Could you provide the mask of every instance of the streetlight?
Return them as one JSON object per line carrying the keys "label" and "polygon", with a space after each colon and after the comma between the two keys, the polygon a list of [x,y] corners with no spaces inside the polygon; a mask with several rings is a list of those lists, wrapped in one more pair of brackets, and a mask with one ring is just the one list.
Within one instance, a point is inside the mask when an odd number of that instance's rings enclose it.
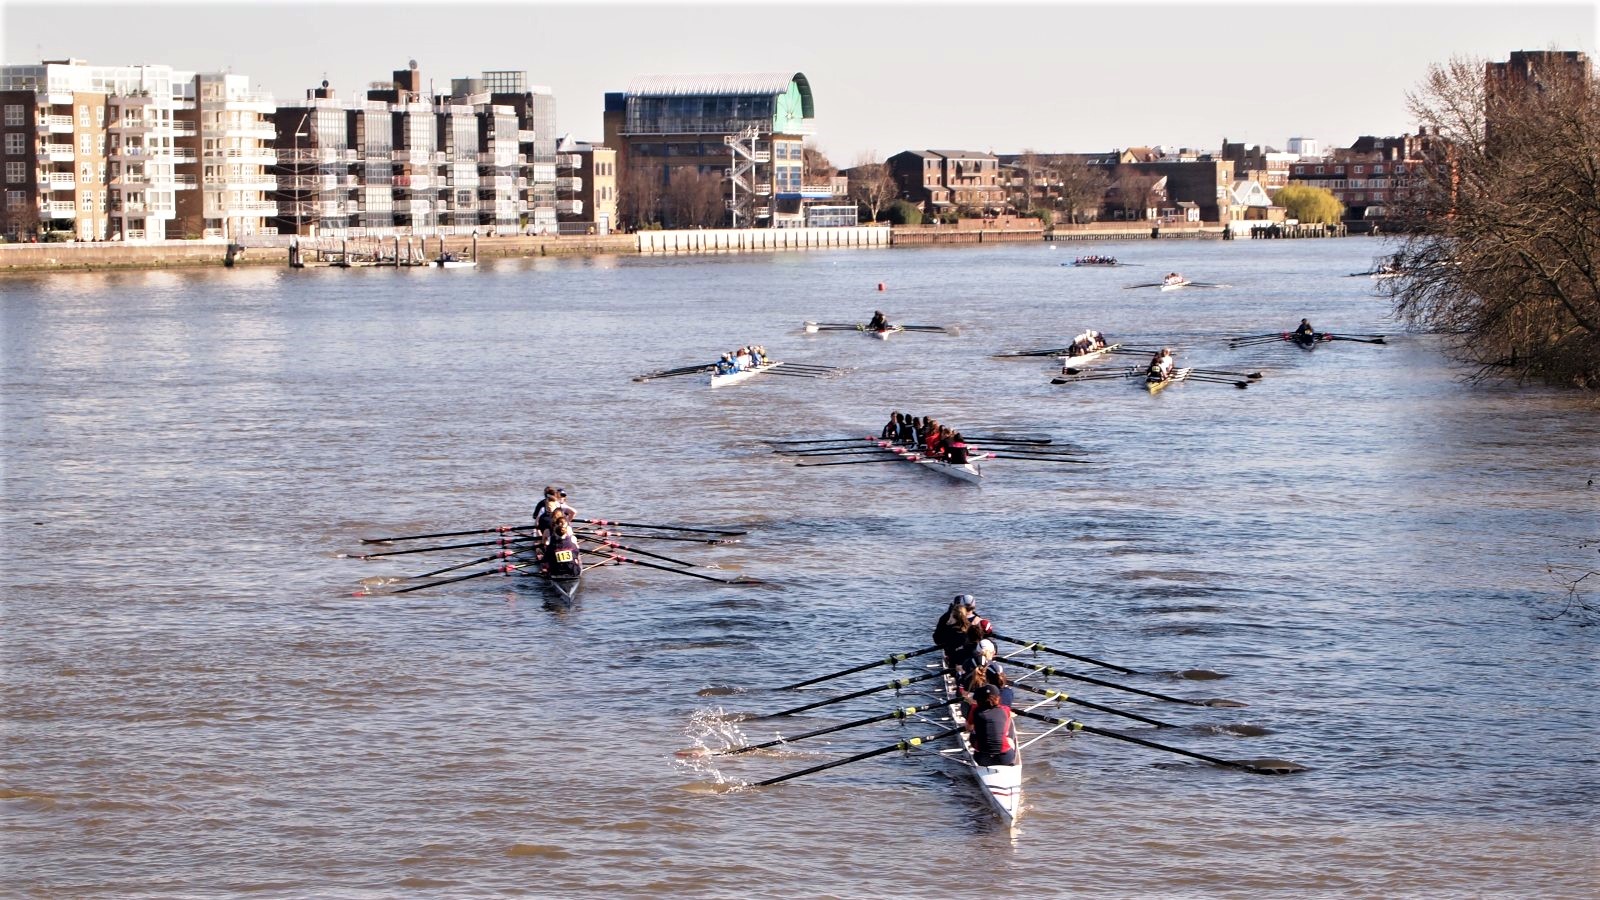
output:
{"label": "streetlight", "polygon": [[302,131],[312,110],[308,108],[295,128],[292,137],[293,148],[292,153],[294,177],[294,232],[297,237],[300,233],[301,221],[301,202],[300,192],[301,182],[299,148],[299,138],[310,136],[309,132]]}

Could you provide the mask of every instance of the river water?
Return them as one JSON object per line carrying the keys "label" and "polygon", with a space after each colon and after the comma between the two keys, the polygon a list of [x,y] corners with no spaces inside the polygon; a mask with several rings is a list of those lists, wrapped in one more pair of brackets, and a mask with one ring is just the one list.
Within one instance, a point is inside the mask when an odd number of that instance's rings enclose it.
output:
{"label": "river water", "polygon": [[[1594,896],[1600,794],[1595,630],[1557,616],[1565,592],[1548,566],[1594,564],[1600,416],[1572,393],[1466,384],[1425,334],[1361,343],[1227,349],[1222,337],[1313,325],[1340,333],[1399,332],[1364,277],[1382,243],[1347,241],[1146,242],[1088,247],[1143,266],[1092,270],[1059,266],[1082,246],[1021,245],[682,258],[495,261],[476,271],[265,270],[72,274],[0,280],[4,365],[2,892],[10,895],[537,896]],[[959,768],[930,754],[891,754],[759,790],[737,786],[932,730],[881,723],[767,752],[712,760],[679,752],[819,728],[918,702],[916,691],[868,696],[791,719],[729,725],[725,713],[771,711],[881,683],[914,668],[876,669],[797,693],[777,686],[925,645],[935,617],[957,592],[972,592],[1002,633],[1141,669],[1130,677],[1044,655],[1037,660],[1175,697],[1234,699],[1245,707],[1197,708],[1057,679],[1049,686],[1177,725],[1157,730],[1075,706],[1044,710],[1212,756],[1293,760],[1308,771],[1276,777],[1233,771],[1086,733],[1054,736],[1026,752],[1025,813],[1007,835]],[[731,587],[634,566],[596,571],[568,609],[539,584],[494,576],[393,596],[391,579],[474,558],[476,548],[362,561],[360,537],[483,528],[521,520],[546,483],[563,486],[583,516],[749,529],[741,544],[631,543],[778,584]],[[1081,451],[1085,465],[995,459],[981,488],[902,464],[799,469],[758,441],[875,431],[892,408],[982,431],[1040,432]],[[1173,344],[1182,363],[1265,373],[1253,388],[1181,383],[1154,398],[1122,381],[1050,386],[1044,362],[990,359],[1000,349],[1059,346],[1085,326],[1137,345]],[[695,379],[629,380],[755,340],[783,359],[849,367],[834,379],[764,377],[712,393]],[[802,320],[862,321],[878,307],[900,322],[959,325],[960,335],[802,334]],[[1127,290],[1171,270],[1230,288]]]}

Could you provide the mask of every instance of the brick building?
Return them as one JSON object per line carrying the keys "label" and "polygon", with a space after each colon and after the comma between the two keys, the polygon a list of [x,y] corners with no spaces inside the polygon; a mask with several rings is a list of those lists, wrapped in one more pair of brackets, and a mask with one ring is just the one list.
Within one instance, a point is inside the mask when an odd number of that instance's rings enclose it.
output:
{"label": "brick building", "polygon": [[965,211],[973,213],[996,214],[1004,212],[1008,206],[1007,187],[1001,182],[1000,161],[994,154],[972,151],[944,150],[907,150],[890,157],[886,163],[899,188],[901,198],[922,207],[925,214],[932,216],[948,212]]}

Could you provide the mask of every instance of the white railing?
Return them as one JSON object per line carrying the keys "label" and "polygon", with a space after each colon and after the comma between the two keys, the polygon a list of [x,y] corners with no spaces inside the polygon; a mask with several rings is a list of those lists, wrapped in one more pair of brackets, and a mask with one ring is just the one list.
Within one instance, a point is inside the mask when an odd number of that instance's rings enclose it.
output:
{"label": "white railing", "polygon": [[76,176],[71,173],[51,173],[40,179],[41,183],[47,186],[46,190],[70,190],[74,188],[76,183]]}
{"label": "white railing", "polygon": [[40,116],[39,125],[40,129],[51,132],[71,132],[73,128],[73,120],[71,116],[63,115]]}
{"label": "white railing", "polygon": [[52,218],[76,218],[76,207],[74,203],[70,202],[50,201],[41,204],[41,212]]}
{"label": "white railing", "polygon": [[43,156],[52,161],[70,161],[75,159],[75,148],[70,144],[47,144],[42,147]]}
{"label": "white railing", "polygon": [[223,138],[251,138],[272,139],[276,137],[276,128],[270,124],[237,125],[223,129]]}
{"label": "white railing", "polygon": [[575,193],[583,190],[583,179],[579,177],[569,176],[564,177],[559,177],[555,179],[555,186],[557,191],[571,193]]}

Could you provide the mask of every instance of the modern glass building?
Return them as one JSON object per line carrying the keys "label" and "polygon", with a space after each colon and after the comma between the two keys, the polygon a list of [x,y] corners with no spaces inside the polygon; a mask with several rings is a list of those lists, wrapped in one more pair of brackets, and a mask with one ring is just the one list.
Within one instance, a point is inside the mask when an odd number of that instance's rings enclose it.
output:
{"label": "modern glass building", "polygon": [[809,190],[805,180],[804,140],[814,133],[815,106],[809,81],[803,73],[743,73],[739,74],[651,75],[636,77],[625,91],[606,94],[605,145],[617,149],[619,178],[625,191],[630,177],[646,176],[665,191],[678,171],[690,170],[723,178],[731,223],[737,226],[799,226],[805,224],[805,204],[810,200],[832,198],[831,188]]}

